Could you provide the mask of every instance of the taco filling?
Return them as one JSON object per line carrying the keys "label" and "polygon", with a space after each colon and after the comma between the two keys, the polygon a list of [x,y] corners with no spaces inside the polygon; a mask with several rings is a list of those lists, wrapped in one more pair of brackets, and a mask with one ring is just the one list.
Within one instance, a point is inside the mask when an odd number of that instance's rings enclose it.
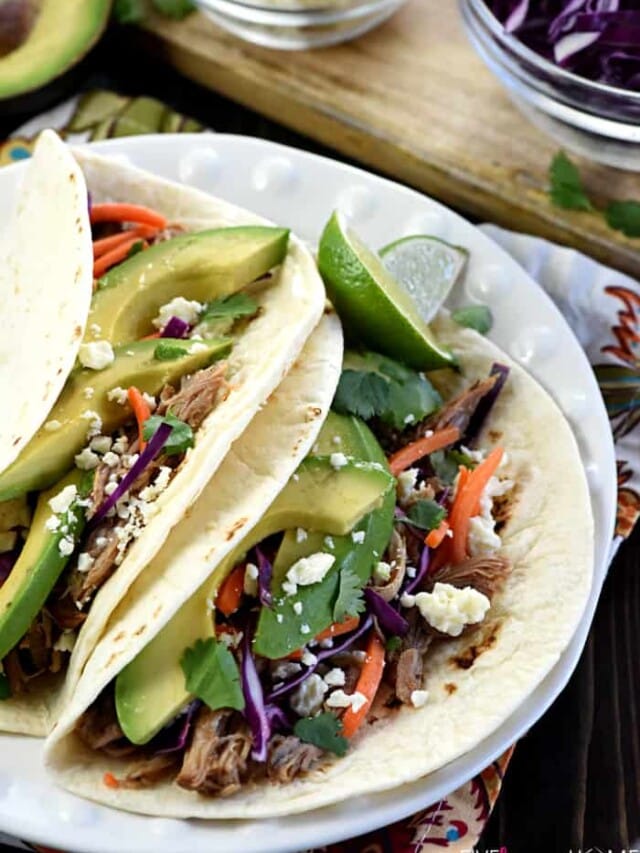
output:
{"label": "taco filling", "polygon": [[250,535],[148,645],[110,683],[76,723],[75,734],[88,749],[122,760],[122,772],[103,776],[107,787],[144,788],[166,780],[206,796],[225,796],[258,782],[287,783],[346,753],[353,738],[405,707],[416,709],[430,702],[422,674],[430,652],[443,642],[477,629],[512,568],[501,552],[501,533],[518,487],[508,475],[508,450],[488,427],[492,407],[508,379],[509,368],[496,363],[486,379],[477,381],[445,400],[426,376],[375,352],[348,352],[333,406],[312,451]]}
{"label": "taco filling", "polygon": [[190,232],[147,207],[124,203],[89,203],[94,255],[94,294],[77,362],[45,422],[10,466],[0,473],[0,699],[30,691],[34,681],[62,671],[95,596],[123,562],[132,544],[163,506],[163,500],[209,415],[227,398],[234,379],[227,362],[235,344],[261,312],[259,297],[273,280],[270,271],[285,259],[289,234],[285,229],[257,226],[230,227]]}

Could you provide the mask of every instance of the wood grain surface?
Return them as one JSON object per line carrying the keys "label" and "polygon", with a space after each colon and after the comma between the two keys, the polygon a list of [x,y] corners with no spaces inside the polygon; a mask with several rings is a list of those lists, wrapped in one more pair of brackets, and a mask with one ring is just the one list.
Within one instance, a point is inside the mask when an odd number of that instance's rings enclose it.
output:
{"label": "wood grain surface", "polygon": [[[199,13],[178,24],[156,17],[147,23],[147,37],[155,49],[185,75],[295,130],[424,191],[469,214],[582,248],[601,260],[636,275],[640,274],[638,244],[609,229],[599,215],[562,211],[551,206],[546,193],[548,164],[559,145],[541,134],[516,109],[466,40],[455,0],[413,0],[383,26],[357,41],[331,48],[304,52],[279,52],[247,44],[220,29]],[[640,198],[640,176],[579,161],[590,191],[602,202],[610,198]]]}

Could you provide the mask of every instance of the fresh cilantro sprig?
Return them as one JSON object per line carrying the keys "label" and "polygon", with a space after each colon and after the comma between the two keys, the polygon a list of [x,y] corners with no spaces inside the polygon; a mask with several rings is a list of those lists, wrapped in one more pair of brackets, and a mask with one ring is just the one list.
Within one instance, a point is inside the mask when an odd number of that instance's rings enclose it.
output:
{"label": "fresh cilantro sprig", "polygon": [[468,468],[474,468],[475,464],[472,459],[461,451],[453,450],[447,451],[437,451],[432,453],[429,458],[430,463],[435,473],[442,482],[446,484],[452,484],[458,473],[459,466],[463,465]]}
{"label": "fresh cilantro sprig", "polygon": [[426,531],[436,529],[446,516],[446,510],[433,500],[420,499],[411,505],[407,511],[407,516],[413,526]]}
{"label": "fresh cilantro sprig", "polygon": [[491,330],[493,323],[493,316],[489,306],[482,304],[463,307],[452,312],[451,317],[459,325],[473,329],[481,334],[486,334]]}
{"label": "fresh cilantro sprig", "polygon": [[11,691],[8,679],[5,674],[0,674],[0,701],[1,701],[11,698]]}
{"label": "fresh cilantro sprig", "polygon": [[348,740],[340,734],[342,730],[342,723],[332,714],[327,711],[315,717],[304,718],[297,721],[294,727],[294,733],[301,741],[312,744],[323,750],[342,756],[346,753],[348,746]]}
{"label": "fresh cilantro sprig", "polygon": [[353,414],[367,421],[376,416],[384,423],[401,430],[413,423],[417,423],[440,406],[442,401],[438,393],[424,376],[385,356],[372,352],[349,352],[345,355],[344,367],[333,402],[334,411],[344,414]]}
{"label": "fresh cilantro sprig", "polygon": [[[113,14],[116,21],[122,24],[134,24],[142,22],[146,16],[146,5],[144,0],[115,0]],[[151,5],[161,14],[174,19],[181,20],[197,8],[191,0],[151,0]]]}
{"label": "fresh cilantro sprig", "polygon": [[578,169],[562,150],[553,157],[549,171],[551,200],[556,206],[568,209],[590,211],[594,209],[592,204],[586,194]]}
{"label": "fresh cilantro sprig", "polygon": [[182,345],[173,342],[161,340],[154,348],[154,359],[161,361],[166,361],[175,360],[184,357],[188,351],[188,344]]}
{"label": "fresh cilantro sprig", "polygon": [[361,579],[350,569],[345,567],[340,574],[338,593],[334,607],[333,614],[333,618],[335,622],[342,622],[348,617],[353,617],[364,611],[365,607]]}
{"label": "fresh cilantro sprig", "polygon": [[172,428],[168,438],[163,448],[163,453],[167,455],[173,455],[182,453],[194,445],[194,436],[193,431],[190,425],[178,418],[169,411],[165,416],[153,415],[146,420],[143,427],[143,437],[145,441],[149,440],[157,430],[161,424],[167,424]]}
{"label": "fresh cilantro sprig", "polygon": [[562,150],[554,156],[549,170],[550,186],[550,196],[554,205],[567,209],[601,212],[610,228],[620,231],[628,237],[640,237],[640,202],[632,200],[611,201],[604,210],[598,210],[588,197],[584,188],[580,174],[576,166]]}
{"label": "fresh cilantro sprig", "polygon": [[236,319],[243,316],[252,316],[258,311],[258,303],[248,295],[244,293],[236,293],[229,296],[214,300],[206,304],[200,316],[200,320],[203,321],[225,318]]}
{"label": "fresh cilantro sprig", "polygon": [[197,640],[194,645],[185,649],[180,662],[185,678],[185,686],[188,692],[200,699],[212,710],[223,708],[244,709],[245,702],[240,682],[240,676],[237,663],[228,648],[223,644],[211,638],[205,640]]}

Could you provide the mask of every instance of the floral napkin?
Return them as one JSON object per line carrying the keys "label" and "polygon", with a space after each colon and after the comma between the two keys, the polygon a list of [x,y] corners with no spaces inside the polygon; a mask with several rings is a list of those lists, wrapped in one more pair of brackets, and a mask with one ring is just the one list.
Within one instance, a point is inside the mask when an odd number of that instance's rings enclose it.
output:
{"label": "floral napkin", "polygon": [[[631,278],[599,264],[581,253],[532,236],[511,232],[486,224],[482,229],[513,256],[547,292],[564,315],[593,365],[609,414],[616,447],[618,478],[618,512],[615,545],[629,535],[640,513],[640,447],[637,428],[640,418],[640,286]],[[468,853],[476,847],[500,792],[503,778],[515,745],[483,772],[439,802],[410,817],[366,835],[322,848],[323,853],[416,853],[444,848],[451,853]],[[69,141],[76,142],[147,133],[196,131],[203,129],[199,124],[175,112],[157,100],[145,97],[129,98],[107,91],[95,91],[71,100],[23,126],[12,138],[0,145],[0,166],[29,157],[35,136],[44,127],[54,127]],[[56,853],[43,847],[35,847],[0,833],[0,846],[3,842],[20,849]]]}

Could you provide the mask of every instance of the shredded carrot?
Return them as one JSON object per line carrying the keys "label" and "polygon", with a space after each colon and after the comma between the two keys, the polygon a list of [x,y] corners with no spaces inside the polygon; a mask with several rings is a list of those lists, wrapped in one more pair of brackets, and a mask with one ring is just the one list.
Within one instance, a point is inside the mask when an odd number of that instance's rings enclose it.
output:
{"label": "shredded carrot", "polygon": [[[358,627],[360,620],[358,616],[348,617],[345,621],[338,623],[334,623],[326,629],[322,631],[314,637],[314,642],[321,642],[350,632],[354,630]],[[299,649],[294,651],[286,657],[290,660],[300,660],[302,656],[303,650]]]}
{"label": "shredded carrot", "polygon": [[242,599],[244,591],[244,581],[246,566],[243,564],[239,564],[233,570],[225,579],[218,590],[215,602],[215,606],[224,616],[228,617],[234,613],[239,609]]}
{"label": "shredded carrot", "polygon": [[109,772],[105,772],[103,776],[103,783],[108,787],[112,789],[116,789],[120,787],[120,784],[118,780],[113,774]]}
{"label": "shredded carrot", "polygon": [[372,629],[367,642],[365,660],[356,685],[355,692],[361,694],[366,698],[366,702],[356,711],[351,707],[347,708],[342,717],[342,734],[348,738],[353,736],[366,717],[378,689],[382,676],[385,663],[385,648],[383,643],[376,631]]}
{"label": "shredded carrot", "polygon": [[144,424],[151,415],[151,411],[149,406],[139,389],[134,386],[130,386],[127,390],[127,394],[128,400],[136,418],[138,426],[139,442],[139,448],[141,452],[147,444],[143,437],[143,432]]}
{"label": "shredded carrot", "polygon": [[167,221],[165,217],[149,208],[144,206],[125,203],[102,203],[91,206],[90,219],[91,224],[106,222],[130,222],[153,226],[158,229],[163,229],[167,227]]}
{"label": "shredded carrot", "polygon": [[93,248],[94,260],[96,260],[107,252],[127,242],[131,237],[146,238],[152,237],[157,233],[157,229],[144,225],[139,225],[132,229],[129,229],[107,237],[93,241]]}
{"label": "shredded carrot", "polygon": [[146,340],[159,339],[161,335],[161,331],[157,331],[153,333],[152,333],[141,338],[141,340]]}
{"label": "shredded carrot", "polygon": [[[111,250],[102,254],[99,258],[94,261],[93,270],[93,276],[96,280],[106,273],[108,269],[126,259],[129,252],[136,243],[140,242],[140,238],[135,235]],[[146,248],[147,244],[143,241],[143,247]]]}
{"label": "shredded carrot", "polygon": [[429,547],[435,549],[441,544],[446,535],[448,530],[450,529],[449,524],[445,518],[440,523],[438,527],[430,531],[425,538],[424,542]]}
{"label": "shredded carrot", "polygon": [[456,427],[450,426],[410,443],[392,455],[389,459],[389,466],[391,472],[395,477],[416,461],[431,453],[441,449],[457,441],[460,437],[460,430]]}

